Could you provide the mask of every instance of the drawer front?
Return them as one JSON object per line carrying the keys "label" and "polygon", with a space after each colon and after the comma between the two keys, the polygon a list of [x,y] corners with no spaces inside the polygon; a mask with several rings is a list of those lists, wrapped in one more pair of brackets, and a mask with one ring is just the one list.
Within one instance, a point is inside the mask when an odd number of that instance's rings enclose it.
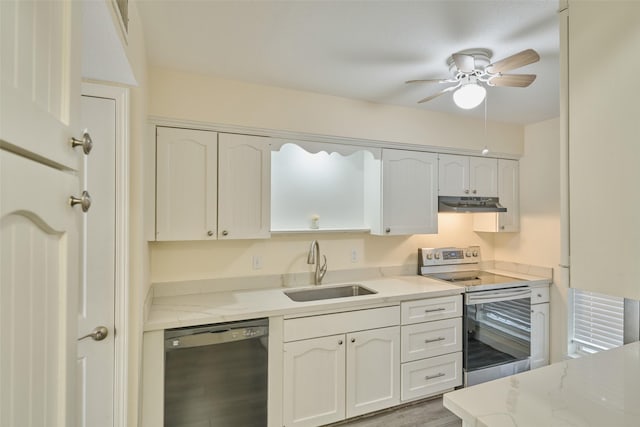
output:
{"label": "drawer front", "polygon": [[401,394],[401,400],[406,401],[438,394],[458,386],[462,385],[462,353],[459,352],[417,361],[406,363],[401,365],[401,377],[402,381]]}
{"label": "drawer front", "polygon": [[455,318],[416,324],[401,327],[401,362],[408,362],[435,356],[462,351],[462,318]]}
{"label": "drawer front", "polygon": [[403,302],[401,305],[401,319],[403,325],[417,323],[434,320],[440,320],[449,318],[462,317],[462,295],[454,295],[452,296],[442,297]]}
{"label": "drawer front", "polygon": [[531,304],[548,303],[550,299],[550,291],[548,286],[543,287],[531,287]]}
{"label": "drawer front", "polygon": [[284,320],[284,341],[287,342],[351,332],[394,326],[398,326],[400,319],[400,306],[391,306],[379,308],[360,310]]}

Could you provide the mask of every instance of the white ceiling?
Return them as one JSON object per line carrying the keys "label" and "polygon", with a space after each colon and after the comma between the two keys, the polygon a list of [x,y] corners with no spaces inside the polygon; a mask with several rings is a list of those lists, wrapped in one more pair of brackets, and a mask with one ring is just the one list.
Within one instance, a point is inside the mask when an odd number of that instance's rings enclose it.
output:
{"label": "white ceiling", "polygon": [[472,48],[487,48],[493,51],[493,61],[498,60],[528,48],[534,48],[541,56],[540,62],[510,72],[538,74],[536,81],[528,88],[493,87],[488,89],[488,120],[526,124],[559,116],[559,39],[556,0],[517,0],[487,1],[483,0],[405,1],[396,0],[370,1],[291,0],[287,1],[232,1],[140,0],[138,4],[144,28],[150,65],[187,70],[256,83],[407,107],[439,111],[482,118],[484,113],[482,106],[467,112],[454,106],[450,93],[424,104],[415,104],[420,99],[447,87],[441,84],[405,84],[405,80],[449,77],[446,60],[454,52]]}

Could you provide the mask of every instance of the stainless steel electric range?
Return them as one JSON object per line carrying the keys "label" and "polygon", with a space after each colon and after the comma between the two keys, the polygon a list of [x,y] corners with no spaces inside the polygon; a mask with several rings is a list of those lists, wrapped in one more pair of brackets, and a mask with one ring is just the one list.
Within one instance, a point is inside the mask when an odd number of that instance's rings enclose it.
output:
{"label": "stainless steel electric range", "polygon": [[452,247],[440,248],[419,248],[419,263],[421,275],[460,286],[465,288],[463,317],[464,329],[463,345],[464,357],[463,366],[465,387],[524,371],[530,370],[531,342],[531,291],[526,280],[488,272],[481,270],[481,252],[478,246],[461,248]]}

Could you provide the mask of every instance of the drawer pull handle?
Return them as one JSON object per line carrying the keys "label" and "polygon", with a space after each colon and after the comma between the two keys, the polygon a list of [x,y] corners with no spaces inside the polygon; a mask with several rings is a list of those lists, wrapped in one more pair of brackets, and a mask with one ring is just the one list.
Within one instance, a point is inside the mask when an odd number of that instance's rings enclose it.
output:
{"label": "drawer pull handle", "polygon": [[426,309],[425,312],[426,313],[442,311],[446,310],[446,308],[442,307],[438,307],[440,308],[432,309]]}
{"label": "drawer pull handle", "polygon": [[425,376],[425,380],[429,380],[445,376],[445,373],[439,373],[435,375],[429,375]]}
{"label": "drawer pull handle", "polygon": [[429,343],[433,342],[442,341],[446,339],[443,337],[437,337],[439,338],[431,339],[427,339],[426,338],[425,343]]}

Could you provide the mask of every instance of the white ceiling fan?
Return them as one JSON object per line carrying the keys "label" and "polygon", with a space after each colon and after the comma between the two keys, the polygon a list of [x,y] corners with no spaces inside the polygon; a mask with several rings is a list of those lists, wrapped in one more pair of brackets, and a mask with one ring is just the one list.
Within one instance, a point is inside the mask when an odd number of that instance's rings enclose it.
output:
{"label": "white ceiling fan", "polygon": [[452,54],[447,61],[452,77],[444,79],[426,79],[410,80],[405,83],[456,83],[439,92],[418,101],[418,103],[427,102],[449,92],[453,92],[454,101],[460,108],[467,109],[476,108],[484,99],[487,92],[484,86],[528,87],[536,78],[535,74],[504,74],[504,73],[539,61],[539,55],[534,49],[528,49],[498,61],[491,63],[492,52],[487,49],[469,49]]}

